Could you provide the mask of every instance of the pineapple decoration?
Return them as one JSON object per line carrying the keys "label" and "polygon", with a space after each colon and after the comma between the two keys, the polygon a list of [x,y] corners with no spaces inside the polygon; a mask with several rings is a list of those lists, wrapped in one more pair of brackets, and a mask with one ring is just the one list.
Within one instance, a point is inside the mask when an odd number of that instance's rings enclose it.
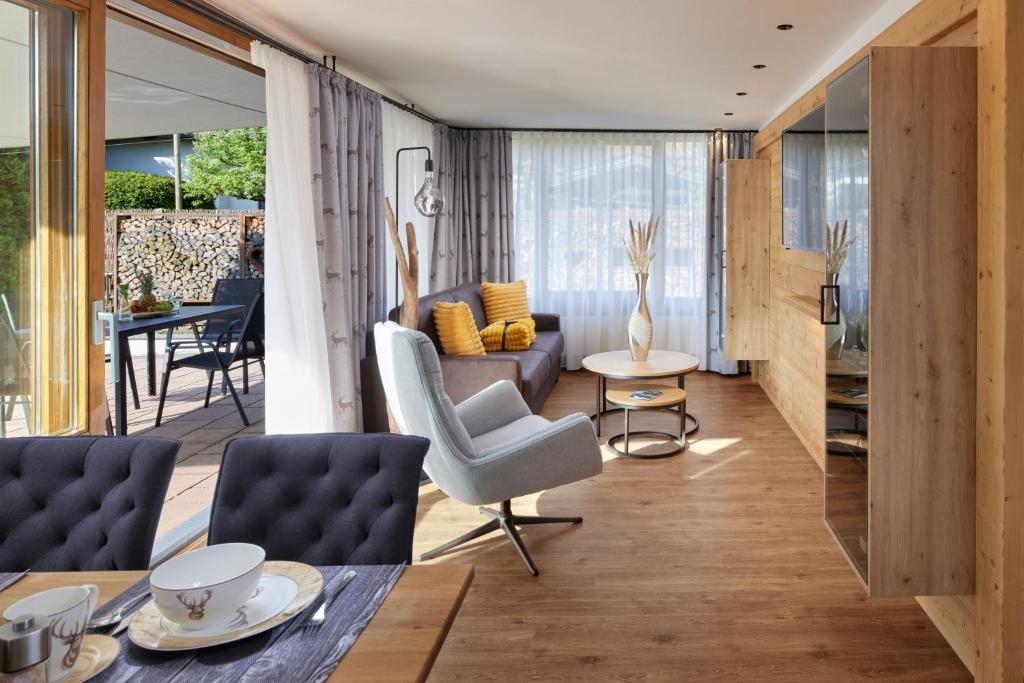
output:
{"label": "pineapple decoration", "polygon": [[144,311],[147,312],[156,310],[158,301],[153,291],[154,287],[154,278],[151,273],[145,272],[139,275],[139,285],[141,295],[139,301],[140,308]]}

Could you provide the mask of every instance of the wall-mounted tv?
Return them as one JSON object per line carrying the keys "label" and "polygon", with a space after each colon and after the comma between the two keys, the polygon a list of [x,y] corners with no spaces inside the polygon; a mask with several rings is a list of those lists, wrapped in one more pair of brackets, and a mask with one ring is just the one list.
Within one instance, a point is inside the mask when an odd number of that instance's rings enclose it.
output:
{"label": "wall-mounted tv", "polygon": [[824,107],[818,107],[784,132],[782,138],[782,242],[785,247],[823,252],[826,190],[825,168],[826,124]]}

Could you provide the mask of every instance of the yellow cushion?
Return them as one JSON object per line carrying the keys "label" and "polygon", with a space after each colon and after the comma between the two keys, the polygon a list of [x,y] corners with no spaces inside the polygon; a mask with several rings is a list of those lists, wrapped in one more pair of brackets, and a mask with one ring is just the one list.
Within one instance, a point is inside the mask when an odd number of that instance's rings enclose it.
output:
{"label": "yellow cushion", "polygon": [[434,320],[444,354],[474,356],[485,355],[485,351],[470,308],[465,302],[452,303],[448,302],[439,302],[434,304],[433,310]]}
{"label": "yellow cushion", "polygon": [[525,280],[520,280],[512,283],[482,283],[481,287],[484,306],[488,325],[509,320],[522,320],[530,317],[530,312],[527,300],[527,292]]}
{"label": "yellow cushion", "polygon": [[481,330],[480,335],[485,350],[489,352],[512,351],[520,351],[528,349],[536,338],[535,323],[531,317],[516,321],[502,321],[494,323]]}

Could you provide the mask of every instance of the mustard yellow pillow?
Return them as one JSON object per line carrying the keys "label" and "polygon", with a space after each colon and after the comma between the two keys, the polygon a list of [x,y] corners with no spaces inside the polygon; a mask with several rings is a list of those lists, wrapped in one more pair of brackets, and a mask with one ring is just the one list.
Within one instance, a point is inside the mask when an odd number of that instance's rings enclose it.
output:
{"label": "mustard yellow pillow", "polygon": [[444,354],[474,356],[485,355],[485,351],[471,310],[465,302],[452,303],[448,302],[439,302],[434,304],[433,311],[435,324]]}
{"label": "mustard yellow pillow", "polygon": [[535,323],[531,317],[516,321],[502,321],[494,323],[481,330],[479,334],[486,352],[515,351],[527,350],[536,338]]}
{"label": "mustard yellow pillow", "polygon": [[482,283],[481,287],[484,306],[488,325],[509,320],[522,320],[530,317],[530,312],[527,300],[527,289],[524,279],[510,283]]}

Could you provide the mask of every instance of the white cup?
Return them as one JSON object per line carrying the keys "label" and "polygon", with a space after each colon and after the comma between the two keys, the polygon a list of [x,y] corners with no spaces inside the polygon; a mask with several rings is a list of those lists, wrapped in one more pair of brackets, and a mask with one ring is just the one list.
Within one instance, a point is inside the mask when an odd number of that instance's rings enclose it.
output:
{"label": "white cup", "polygon": [[87,624],[98,603],[98,586],[89,584],[57,588],[31,595],[10,605],[3,613],[3,618],[9,622],[24,614],[43,614],[50,618],[50,654],[47,664],[48,682],[53,683],[67,677],[73,670],[83,644]]}

